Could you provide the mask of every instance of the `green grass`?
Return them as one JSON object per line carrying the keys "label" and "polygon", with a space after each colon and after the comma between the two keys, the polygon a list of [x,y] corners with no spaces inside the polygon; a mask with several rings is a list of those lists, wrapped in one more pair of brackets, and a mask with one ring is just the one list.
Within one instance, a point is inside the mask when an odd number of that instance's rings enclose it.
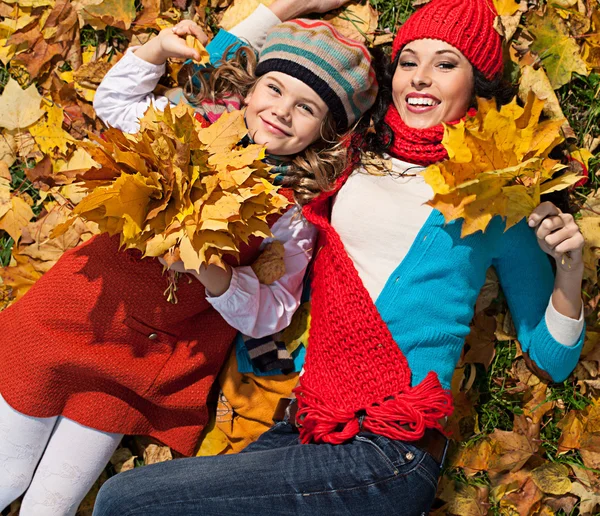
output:
{"label": "green grass", "polygon": [[479,364],[475,386],[480,393],[479,403],[475,406],[479,419],[479,424],[482,434],[488,434],[497,429],[511,431],[513,426],[514,415],[523,413],[522,406],[522,394],[511,393],[509,389],[509,374],[516,355],[516,345],[511,340],[496,343],[496,355],[487,373]]}
{"label": "green grass", "polygon": [[411,0],[371,0],[370,3],[380,13],[378,27],[381,29],[388,29],[394,32],[397,25],[406,21],[406,20],[414,10]]}

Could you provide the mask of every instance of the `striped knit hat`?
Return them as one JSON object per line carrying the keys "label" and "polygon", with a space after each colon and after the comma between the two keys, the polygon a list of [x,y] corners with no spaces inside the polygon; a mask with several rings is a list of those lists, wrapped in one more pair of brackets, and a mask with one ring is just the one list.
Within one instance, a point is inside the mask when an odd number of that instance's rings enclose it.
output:
{"label": "striped knit hat", "polygon": [[494,23],[497,13],[491,0],[433,0],[416,11],[399,30],[392,46],[392,60],[406,44],[419,39],[436,39],[441,40],[460,50],[473,66],[485,75],[488,80],[493,79],[502,72],[503,66],[502,45],[501,38],[494,28]]}
{"label": "striped knit hat", "polygon": [[272,71],[281,72],[300,80],[309,86],[319,95],[329,108],[335,120],[339,131],[344,131],[374,104],[378,89],[370,54],[364,45],[341,35],[330,24],[318,20],[296,19],[274,26],[267,34],[265,44],[260,52],[256,75],[260,76]]}

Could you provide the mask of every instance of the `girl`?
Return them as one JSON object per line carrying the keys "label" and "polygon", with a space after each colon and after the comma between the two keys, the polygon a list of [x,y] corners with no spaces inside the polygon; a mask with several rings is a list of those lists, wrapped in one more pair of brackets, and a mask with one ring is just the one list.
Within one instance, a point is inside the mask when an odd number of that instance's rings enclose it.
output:
{"label": "girl", "polygon": [[[193,281],[180,281],[177,305],[168,304],[163,294],[165,282],[160,261],[118,250],[118,239],[102,235],[66,254],[19,302],[0,314],[0,345],[4,372],[0,378],[0,509],[27,490],[21,508],[21,515],[72,515],[125,434],[151,435],[187,456],[192,453],[207,419],[206,397],[237,331],[257,338],[284,329],[299,302],[302,279],[312,253],[315,231],[292,207],[272,226],[274,238],[284,243],[286,274],[271,286],[260,285],[250,266],[258,251],[257,240],[242,251],[241,265],[224,270],[210,266],[201,270]],[[366,47],[342,37],[327,22],[296,20],[275,26],[256,63],[251,48],[238,49],[232,59],[217,69],[211,68],[200,75],[201,92],[191,101],[210,122],[222,111],[245,106],[246,123],[254,143],[265,144],[270,160],[281,174],[283,186],[291,189],[298,204],[303,204],[338,175],[344,161],[344,152],[338,144],[341,135],[375,100],[377,85]],[[136,131],[139,118],[151,102],[163,108],[169,100],[151,96],[168,57],[197,57],[180,36],[202,35],[194,25],[186,21],[125,56],[105,77],[97,92],[94,104],[98,114],[106,123],[126,131]],[[213,55],[220,55],[233,43],[239,45],[237,37],[222,31],[209,46]]]}
{"label": "girl", "polygon": [[[372,151],[384,146],[394,161],[389,174],[375,177],[362,170],[356,155],[332,191],[323,193],[303,208],[304,216],[320,229],[319,248],[314,259],[310,334],[304,373],[296,390],[298,402],[289,406],[282,421],[237,455],[184,459],[129,471],[110,479],[99,492],[94,516],[255,514],[259,515],[361,514],[425,515],[434,499],[447,441],[439,429],[451,410],[450,381],[472,318],[475,301],[489,266],[496,267],[524,352],[555,381],[563,381],[575,367],[583,342],[582,304],[580,297],[583,240],[572,218],[548,204],[540,205],[529,218],[506,231],[499,216],[485,232],[461,238],[461,220],[446,224],[441,213],[423,204],[434,195],[418,172],[428,164],[446,159],[441,121],[450,123],[464,116],[476,95],[489,97],[502,90],[500,78],[502,70],[501,39],[493,28],[495,9],[489,0],[430,0],[403,25],[395,38],[391,62],[380,80],[381,92],[374,116],[375,137],[368,143]],[[546,253],[558,260],[555,276]],[[570,252],[570,261],[557,259]]]}

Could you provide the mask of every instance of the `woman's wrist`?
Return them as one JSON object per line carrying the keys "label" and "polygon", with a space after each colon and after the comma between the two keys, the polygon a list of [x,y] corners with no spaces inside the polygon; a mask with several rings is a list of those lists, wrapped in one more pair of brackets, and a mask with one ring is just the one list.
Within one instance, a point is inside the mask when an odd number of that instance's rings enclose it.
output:
{"label": "woman's wrist", "polygon": [[581,311],[581,294],[583,271],[583,266],[577,266],[567,270],[557,267],[553,294],[552,295],[552,303],[556,311],[565,316],[575,319],[579,318]]}
{"label": "woman's wrist", "polygon": [[296,0],[277,0],[268,7],[282,22],[307,14],[313,11],[312,2],[308,1],[305,2]]}

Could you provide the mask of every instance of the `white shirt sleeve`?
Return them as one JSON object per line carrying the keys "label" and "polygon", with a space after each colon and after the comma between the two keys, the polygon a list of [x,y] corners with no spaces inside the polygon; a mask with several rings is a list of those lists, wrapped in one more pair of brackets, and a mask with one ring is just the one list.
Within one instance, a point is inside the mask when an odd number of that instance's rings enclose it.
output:
{"label": "white shirt sleeve", "polygon": [[152,93],[162,75],[165,73],[165,65],[156,65],[148,62],[136,56],[133,51],[136,47],[131,47],[120,61],[114,65],[104,78],[96,91],[93,104],[96,113],[105,124],[128,133],[133,133],[139,130],[139,120],[152,103],[157,110],[164,110],[169,101],[166,97],[153,95]]}
{"label": "white shirt sleeve", "polygon": [[288,326],[295,311],[300,304],[305,272],[312,255],[317,232],[316,228],[302,217],[298,208],[293,206],[272,226],[273,239],[265,239],[263,245],[272,240],[278,240],[284,244],[284,260],[286,272],[282,278],[269,285],[261,284],[250,266],[233,267],[231,282],[228,290],[219,297],[211,297],[207,292],[207,300],[223,317],[230,325],[249,337],[260,338],[279,332]]}
{"label": "white shirt sleeve", "polygon": [[558,312],[553,305],[551,297],[545,314],[545,321],[549,332],[556,341],[565,346],[572,347],[578,342],[584,326],[583,305],[582,306],[580,315],[578,319],[573,319]]}
{"label": "white shirt sleeve", "polygon": [[252,14],[228,31],[242,40],[247,42],[258,51],[262,50],[266,37],[266,32],[274,26],[283,22],[264,4],[259,4]]}

